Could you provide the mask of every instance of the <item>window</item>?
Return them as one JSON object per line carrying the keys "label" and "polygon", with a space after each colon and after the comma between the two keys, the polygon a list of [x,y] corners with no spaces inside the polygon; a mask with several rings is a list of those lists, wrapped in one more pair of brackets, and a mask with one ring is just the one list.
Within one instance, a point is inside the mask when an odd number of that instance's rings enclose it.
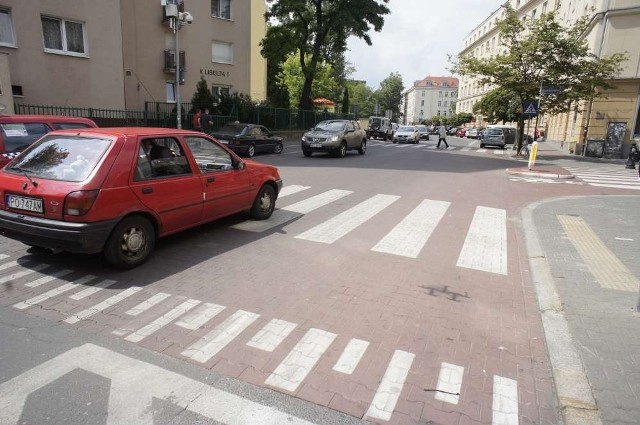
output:
{"label": "window", "polygon": [[636,120],[633,135],[633,139],[640,139],[640,97],[638,98],[637,107]]}
{"label": "window", "polygon": [[442,101],[438,101],[437,107],[438,105],[438,107],[442,106]]}
{"label": "window", "polygon": [[41,17],[45,51],[78,55],[83,55],[86,53],[85,44],[84,23],[63,20],[49,17]]}
{"label": "window", "polygon": [[12,85],[12,94],[13,96],[22,97],[23,95],[23,87],[19,85]]}
{"label": "window", "polygon": [[229,43],[224,42],[214,41],[212,45],[212,62],[216,63],[220,63],[233,64],[233,45]]}
{"label": "window", "polygon": [[212,88],[212,93],[214,97],[218,100],[219,100],[221,96],[229,96],[230,94],[230,87],[226,86],[219,86],[213,85]]}
{"label": "window", "polygon": [[0,45],[4,45],[15,46],[15,38],[13,26],[11,17],[10,10],[0,8]]}
{"label": "window", "polygon": [[443,92],[441,91],[439,91],[439,97],[443,98],[441,97],[443,97]]}
{"label": "window", "polygon": [[447,90],[444,94],[445,97],[448,97],[449,96],[449,92]]}
{"label": "window", "polygon": [[542,8],[542,14],[546,14],[548,5],[548,2],[544,2]]}
{"label": "window", "polygon": [[231,5],[231,0],[211,0],[211,12],[212,16],[225,19],[231,19],[231,15],[230,11]]}
{"label": "window", "polygon": [[166,82],[166,101],[170,103],[176,102],[175,93],[175,83],[173,82]]}
{"label": "window", "polygon": [[213,142],[207,139],[199,137],[186,137],[186,142],[189,149],[192,153],[198,165],[198,167],[202,173],[207,173],[211,172],[229,170],[233,168],[233,162],[230,154]]}
{"label": "window", "polygon": [[145,139],[140,142],[138,157],[134,179],[134,181],[138,181],[161,177],[175,176],[191,174],[191,170],[183,150],[179,143],[174,138],[154,138],[150,139]]}
{"label": "window", "polygon": [[421,106],[424,106],[424,100],[421,101]]}
{"label": "window", "polygon": [[534,9],[532,12],[532,13],[531,17],[533,21],[534,20],[536,19],[537,9]]}

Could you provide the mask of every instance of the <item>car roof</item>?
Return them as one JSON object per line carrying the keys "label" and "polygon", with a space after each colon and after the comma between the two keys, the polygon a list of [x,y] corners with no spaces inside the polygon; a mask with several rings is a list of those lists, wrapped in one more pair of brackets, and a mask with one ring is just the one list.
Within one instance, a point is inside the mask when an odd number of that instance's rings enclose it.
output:
{"label": "car roof", "polygon": [[19,122],[40,122],[44,121],[59,122],[78,122],[90,124],[96,126],[95,122],[88,118],[82,117],[69,116],[47,115],[4,115],[0,114],[0,122],[8,123]]}
{"label": "car roof", "polygon": [[186,135],[194,135],[203,136],[204,134],[200,132],[170,128],[148,127],[102,127],[98,128],[76,129],[57,130],[48,134],[91,134],[115,137],[151,136]]}

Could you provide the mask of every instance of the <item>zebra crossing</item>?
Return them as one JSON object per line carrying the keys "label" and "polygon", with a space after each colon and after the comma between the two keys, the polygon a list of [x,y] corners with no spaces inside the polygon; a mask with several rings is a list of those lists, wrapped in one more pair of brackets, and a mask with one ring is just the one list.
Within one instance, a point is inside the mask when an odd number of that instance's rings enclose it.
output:
{"label": "zebra crossing", "polygon": [[[67,317],[62,321],[65,325],[75,325],[87,321],[99,322],[106,316],[132,318],[130,323],[112,330],[112,336],[137,344],[153,336],[157,339],[159,331],[169,327],[181,328],[191,341],[178,356],[203,365],[225,350],[230,350],[229,344],[240,342],[258,352],[272,353],[282,343],[295,338],[294,329],[309,326],[304,334],[262,383],[266,387],[295,394],[305,380],[314,373],[314,368],[336,343],[339,334],[307,325],[302,325],[277,318],[262,317],[261,314],[241,309],[232,312],[225,306],[210,302],[134,286],[117,290],[114,280],[102,280],[91,274],[69,279],[69,270],[53,270],[50,275],[41,275],[55,266],[13,262],[8,255],[0,255],[0,268],[4,276],[20,276],[21,287],[30,299],[15,302],[12,308],[29,312],[29,309],[40,309],[46,301],[62,301],[62,298],[75,307],[72,312],[59,314]],[[408,375],[416,365],[428,359],[420,359],[418,354],[396,349],[388,360],[384,374],[378,380],[379,383],[364,416],[377,421],[389,421],[403,392]],[[518,424],[518,380],[498,375],[493,376],[493,423]],[[453,406],[464,401],[465,366],[441,362],[433,398]],[[353,375],[366,356],[376,356],[380,353],[370,349],[370,341],[352,338],[342,348],[332,369],[337,376]],[[252,335],[247,334],[249,326],[257,322],[262,326]],[[195,330],[209,330],[203,335]]]}
{"label": "zebra crossing", "polygon": [[[369,141],[369,147],[378,147],[388,149],[397,149],[420,150],[438,150],[437,145],[435,144],[427,144],[423,143],[415,144],[396,144],[388,142],[373,142]],[[508,157],[507,151],[502,149],[492,149],[480,148],[472,144],[466,147],[452,146],[447,147],[441,146],[440,150],[455,151],[483,154]]]}
{"label": "zebra crossing", "polygon": [[638,174],[638,170],[627,169],[620,164],[608,164],[598,167],[563,165],[565,169],[590,186],[623,189],[640,190],[640,180]]}

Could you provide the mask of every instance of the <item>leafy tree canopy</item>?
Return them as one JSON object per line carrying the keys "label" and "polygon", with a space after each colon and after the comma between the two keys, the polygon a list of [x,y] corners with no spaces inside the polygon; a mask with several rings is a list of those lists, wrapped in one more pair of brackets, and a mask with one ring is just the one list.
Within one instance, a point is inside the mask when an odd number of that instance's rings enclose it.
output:
{"label": "leafy tree canopy", "polygon": [[517,94],[511,90],[503,87],[499,87],[484,95],[480,101],[473,106],[473,113],[481,112],[491,124],[495,124],[499,122],[504,122],[519,121],[522,114],[522,110],[520,106],[520,100]]}
{"label": "leafy tree canopy", "polygon": [[352,36],[364,39],[367,44],[372,45],[368,32],[372,29],[380,32],[384,23],[384,15],[391,13],[386,5],[389,0],[266,0],[268,8],[264,18],[272,22],[262,43],[262,55],[268,59],[275,56],[278,50],[292,53],[296,51],[303,79],[302,89],[295,104],[302,109],[313,109],[312,86],[322,63],[335,63],[338,69],[337,58],[341,58],[346,50],[347,37]]}
{"label": "leafy tree canopy", "polygon": [[[281,72],[277,75],[279,86],[287,91],[291,107],[295,108],[299,107],[300,97],[303,90],[305,79],[298,60],[297,52],[289,55],[283,64]],[[315,83],[313,87],[312,98],[324,97],[337,102],[340,99],[337,97],[340,92],[340,88],[338,83],[335,78],[333,66],[322,63],[317,66],[315,79]]]}
{"label": "leafy tree canopy", "polygon": [[399,114],[399,106],[402,99],[403,83],[400,74],[396,72],[397,73],[392,73],[380,83],[380,86],[377,92],[377,99],[381,107],[381,113],[388,110],[392,111],[395,119]]}

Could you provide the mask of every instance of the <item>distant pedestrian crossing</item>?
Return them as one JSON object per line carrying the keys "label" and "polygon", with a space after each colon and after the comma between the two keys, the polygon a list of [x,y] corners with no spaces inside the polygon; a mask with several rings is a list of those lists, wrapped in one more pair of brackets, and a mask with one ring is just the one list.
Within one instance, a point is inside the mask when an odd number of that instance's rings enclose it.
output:
{"label": "distant pedestrian crossing", "polygon": [[[187,342],[178,356],[200,364],[208,364],[223,351],[234,349],[229,345],[240,343],[259,352],[272,353],[287,340],[292,347],[281,357],[276,359],[277,365],[264,381],[264,386],[294,394],[308,378],[314,374],[317,365],[333,349],[332,369],[336,379],[347,379],[360,368],[367,367],[373,356],[383,356],[386,366],[379,370],[378,384],[366,410],[365,418],[383,422],[390,421],[400,400],[408,391],[405,387],[410,373],[416,374],[421,363],[438,359],[429,359],[405,350],[397,349],[382,353],[377,349],[370,349],[370,341],[350,337],[343,341],[333,332],[276,318],[265,317],[255,312],[239,309],[234,311],[211,300],[200,300],[134,286],[119,289],[113,280],[102,280],[93,275],[75,276],[68,270],[56,270],[56,265],[11,261],[10,256],[4,255],[0,257],[0,278],[14,276],[20,283],[16,285],[28,299],[13,303],[13,309],[28,311],[41,309],[48,300],[47,309],[62,301],[72,304],[70,313],[59,312],[67,325],[77,325],[87,322],[99,323],[105,316],[131,318],[129,323],[112,330],[112,335],[134,344],[141,343],[149,338],[169,338],[173,333],[160,334],[165,329],[175,332],[181,329]],[[423,376],[424,382],[438,382],[431,397],[452,406],[465,402],[477,404],[478,400],[465,400],[466,366],[441,361],[433,376]],[[512,376],[493,375],[493,400],[491,409],[494,423],[518,424],[518,384],[515,369]],[[293,333],[297,328],[306,327],[302,333]],[[259,325],[250,332],[251,325]],[[42,274],[51,270],[50,276]],[[43,277],[53,277],[44,282]]]}
{"label": "distant pedestrian crossing", "polygon": [[608,164],[599,167],[589,166],[562,166],[568,171],[584,182],[591,186],[621,189],[640,190],[640,181],[638,175],[638,170],[626,169],[622,164]]}
{"label": "distant pedestrian crossing", "polygon": [[464,147],[454,146],[450,145],[449,147],[442,146],[437,149],[437,144],[433,143],[434,144],[422,142],[418,144],[396,144],[389,142],[375,142],[369,141],[369,147],[373,147],[387,149],[400,149],[421,150],[425,150],[429,151],[433,150],[446,151],[458,151],[463,152],[510,157],[507,150],[497,148],[493,149],[481,148],[472,145]]}

